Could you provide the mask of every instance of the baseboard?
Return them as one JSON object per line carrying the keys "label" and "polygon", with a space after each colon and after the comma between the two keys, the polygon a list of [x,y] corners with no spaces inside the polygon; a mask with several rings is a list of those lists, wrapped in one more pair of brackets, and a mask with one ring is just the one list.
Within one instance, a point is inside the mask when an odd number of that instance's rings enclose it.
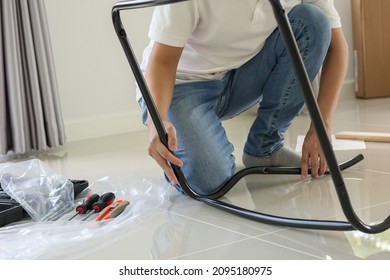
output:
{"label": "baseboard", "polygon": [[355,91],[355,82],[352,78],[351,80],[345,80],[344,83],[343,87],[339,100],[341,101],[346,100],[350,100],[356,98]]}
{"label": "baseboard", "polygon": [[119,114],[107,116],[85,119],[69,121],[65,121],[66,142],[70,142],[102,137],[130,132],[137,131],[145,129],[145,127],[141,121],[141,117],[140,113],[123,113]]}

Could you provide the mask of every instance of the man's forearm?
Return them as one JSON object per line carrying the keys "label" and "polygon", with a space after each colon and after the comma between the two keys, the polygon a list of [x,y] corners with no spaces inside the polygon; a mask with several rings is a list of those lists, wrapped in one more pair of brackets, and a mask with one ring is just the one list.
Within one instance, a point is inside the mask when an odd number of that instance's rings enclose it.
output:
{"label": "man's forearm", "polygon": [[320,82],[320,87],[317,100],[324,121],[326,126],[330,127],[343,85],[348,67],[348,46],[341,28],[332,29],[332,38],[328,53],[323,65]]}

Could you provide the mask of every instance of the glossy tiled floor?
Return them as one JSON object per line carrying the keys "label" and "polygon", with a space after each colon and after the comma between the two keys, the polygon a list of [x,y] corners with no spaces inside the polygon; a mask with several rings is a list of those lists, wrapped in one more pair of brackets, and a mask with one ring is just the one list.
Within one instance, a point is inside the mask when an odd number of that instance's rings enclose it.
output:
{"label": "glossy tiled floor", "polygon": [[[4,258],[70,259],[290,259],[306,260],[311,259],[390,259],[390,231],[376,235],[368,235],[357,232],[341,232],[297,229],[267,225],[240,218],[180,195],[162,179],[162,173],[156,165],[146,154],[146,131],[142,131],[98,139],[69,143],[60,150],[41,155],[38,157],[61,174],[74,179],[87,179],[91,183],[90,190],[95,192],[114,191],[118,197],[130,200],[131,204],[116,220],[99,224],[93,221],[82,222],[76,219],[67,223],[63,219],[56,222],[43,224],[29,223],[0,230],[1,242],[0,256]],[[312,219],[345,220],[330,176],[314,180],[308,179],[303,181],[296,175],[264,175],[246,177],[223,199],[236,205],[274,215]],[[342,162],[362,152],[366,159],[343,173],[352,204],[358,216],[366,223],[376,223],[386,218],[390,213],[390,144],[367,142],[365,150],[350,150],[336,151],[337,159]],[[336,115],[333,129],[334,133],[345,130],[384,132],[390,132],[390,99],[362,100],[355,99],[352,93],[347,92],[340,102]],[[240,167],[242,149],[254,112],[248,113],[225,123],[229,135],[236,148],[236,158]],[[286,136],[286,141],[291,147],[295,147],[298,135],[304,135],[309,123],[308,115],[303,113],[294,123]]]}

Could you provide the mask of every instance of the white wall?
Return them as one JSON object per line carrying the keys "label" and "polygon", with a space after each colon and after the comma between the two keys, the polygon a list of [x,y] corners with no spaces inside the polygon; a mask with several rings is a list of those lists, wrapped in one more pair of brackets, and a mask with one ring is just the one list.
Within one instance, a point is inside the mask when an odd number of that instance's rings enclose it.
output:
{"label": "white wall", "polygon": [[[73,141],[143,129],[140,119],[140,111],[135,99],[135,84],[131,71],[113,28],[111,17],[111,9],[116,0],[45,0],[57,73],[62,109],[68,141]],[[151,8],[122,12],[124,25],[136,54],[140,58],[143,49],[148,42],[147,32],[152,10]],[[352,46],[352,40],[350,0],[335,1],[342,18],[349,45]],[[351,66],[346,81],[348,83],[353,83],[353,72]]]}
{"label": "white wall", "polygon": [[[111,17],[111,9],[116,0],[45,0],[49,24],[62,108],[62,113],[64,118],[67,140],[71,141],[125,132],[144,128],[140,120],[140,111],[135,99],[135,83],[129,66],[113,27]],[[150,8],[123,13],[123,21],[136,54],[140,58],[142,50],[147,43],[147,32],[152,10]]]}
{"label": "white wall", "polygon": [[353,45],[353,38],[352,21],[351,4],[351,0],[334,0],[335,5],[341,17],[343,28],[349,47],[350,51],[349,50],[350,57],[349,62],[349,67],[346,79],[346,84],[349,85],[353,86],[354,82],[354,74]]}

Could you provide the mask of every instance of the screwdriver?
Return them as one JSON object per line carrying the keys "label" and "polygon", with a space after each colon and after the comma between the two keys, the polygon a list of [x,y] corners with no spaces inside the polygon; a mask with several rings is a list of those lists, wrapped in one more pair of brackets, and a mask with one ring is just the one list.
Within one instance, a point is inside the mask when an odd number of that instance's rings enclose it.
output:
{"label": "screwdriver", "polygon": [[100,196],[97,194],[93,194],[86,197],[81,204],[76,207],[76,214],[69,219],[68,221],[72,220],[74,218],[79,214],[87,214],[85,213],[89,210],[92,210],[93,204],[97,202],[99,200]]}
{"label": "screwdriver", "polygon": [[81,221],[84,221],[88,219],[93,213],[97,213],[100,212],[109,205],[110,205],[114,202],[115,198],[115,194],[111,192],[107,192],[100,196],[99,200],[92,205],[93,211],[92,211]]}

